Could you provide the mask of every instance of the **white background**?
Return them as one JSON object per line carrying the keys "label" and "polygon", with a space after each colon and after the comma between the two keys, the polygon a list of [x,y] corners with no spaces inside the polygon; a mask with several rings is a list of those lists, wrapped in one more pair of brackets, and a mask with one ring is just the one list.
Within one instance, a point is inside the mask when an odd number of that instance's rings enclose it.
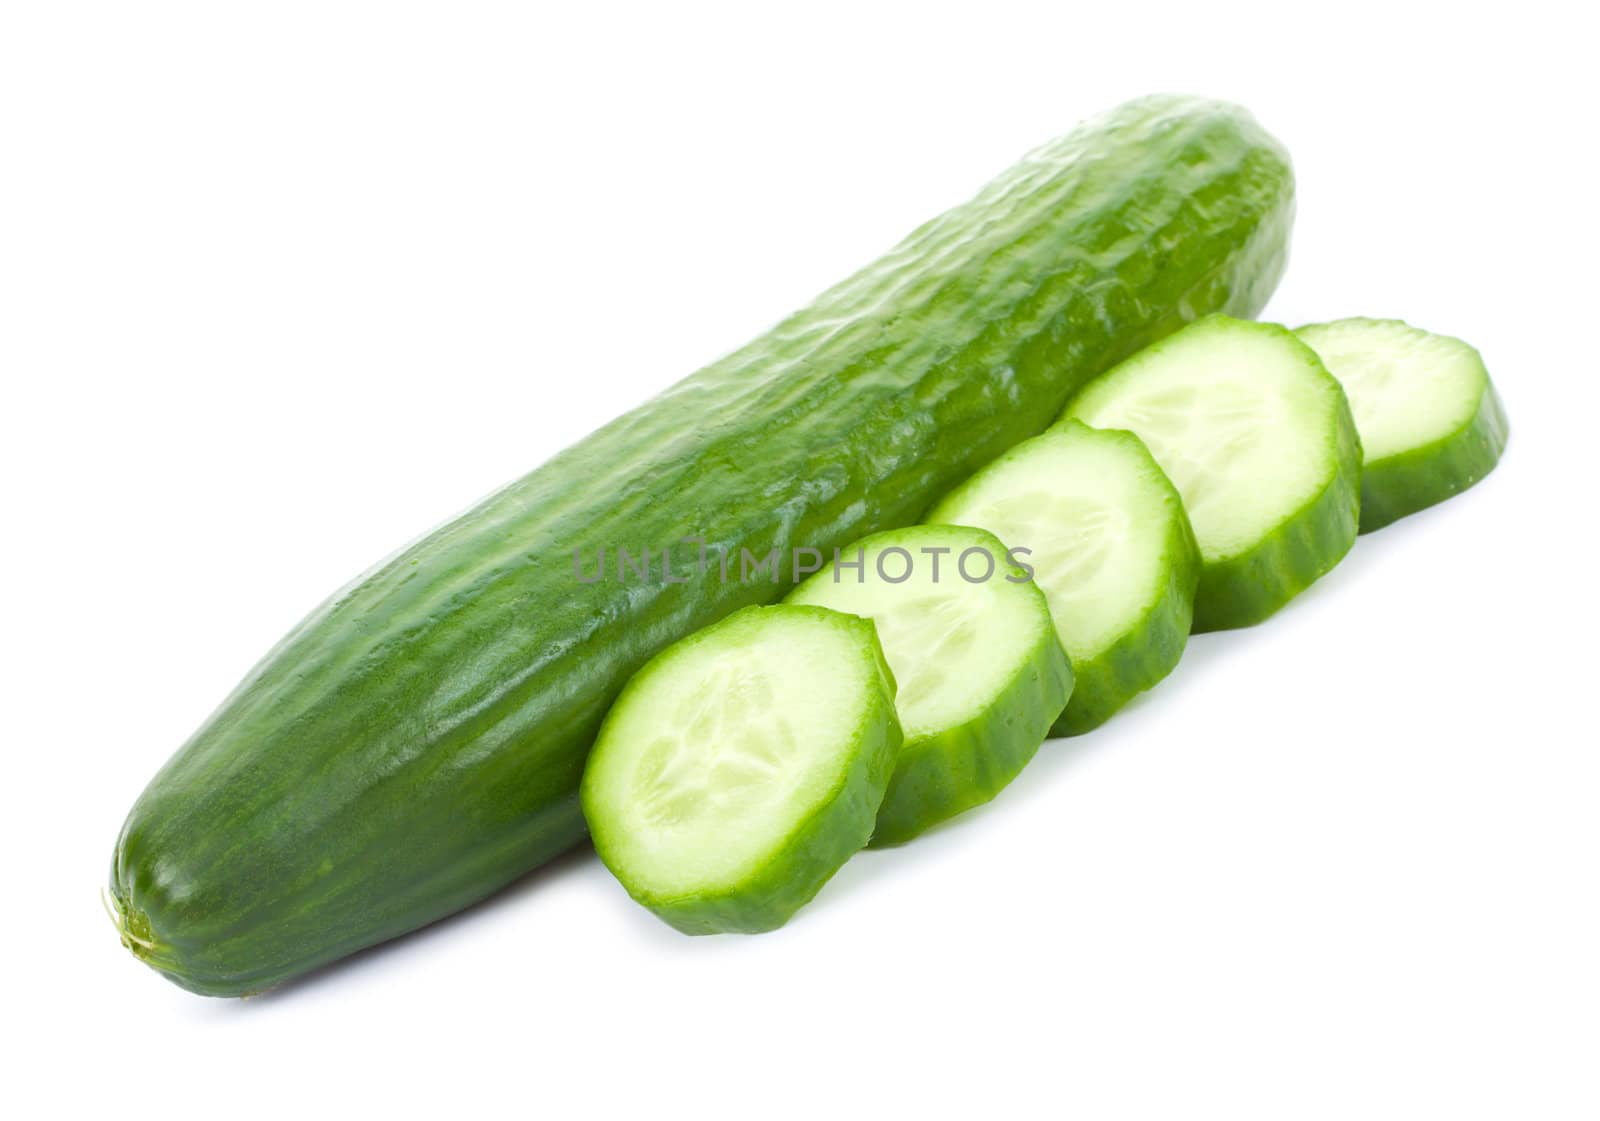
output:
{"label": "white background", "polygon": [[[4,511],[3,933],[7,1095],[34,1117],[79,1108],[136,1116],[496,1115],[1201,1118],[1600,1116],[1600,737],[1595,731],[1596,81],[1578,5],[1362,4],[738,5],[279,3],[11,3],[0,18],[0,360]],[[906,848],[856,858],[787,929],[761,938],[684,939],[633,906],[591,855],[569,857],[468,914],[273,994],[240,1003],[191,997],[123,952],[97,898],[120,820],[148,777],[268,645],[324,594],[391,548],[772,322],[1074,121],[1129,97],[1169,88],[1244,101],[1293,151],[1301,194],[1291,271],[1267,315],[1285,321],[1388,314],[1471,339],[1485,354],[1512,416],[1513,442],[1500,471],[1463,498],[1361,541],[1343,567],[1267,626],[1197,639],[1171,680],[1092,737],[1053,744],[995,804]]]}

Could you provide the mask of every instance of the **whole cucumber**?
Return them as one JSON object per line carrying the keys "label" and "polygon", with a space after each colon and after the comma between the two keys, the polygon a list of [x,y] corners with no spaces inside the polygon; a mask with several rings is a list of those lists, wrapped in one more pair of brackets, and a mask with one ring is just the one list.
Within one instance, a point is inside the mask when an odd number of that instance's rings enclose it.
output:
{"label": "whole cucumber", "polygon": [[[1293,206],[1292,174],[1283,149],[1237,106],[1165,95],[1128,103],[1031,154],[968,202],[923,225],[888,253],[764,335],[623,416],[382,564],[317,608],[269,653],[155,777],[133,807],[117,842],[109,885],[123,941],[136,955],[184,987],[211,995],[248,994],[433,921],[477,901],[584,838],[577,793],[586,755],[607,707],[634,670],[665,645],[748,604],[779,600],[793,581],[742,572],[742,547],[757,558],[803,546],[826,552],[869,533],[912,523],[949,487],[1055,418],[1075,388],[1120,359],[1203,313],[1255,314],[1283,270]],[[617,547],[653,550],[650,579],[617,579]],[[660,574],[660,549],[671,548],[672,581]],[[594,581],[599,550],[605,549],[606,578]]]}

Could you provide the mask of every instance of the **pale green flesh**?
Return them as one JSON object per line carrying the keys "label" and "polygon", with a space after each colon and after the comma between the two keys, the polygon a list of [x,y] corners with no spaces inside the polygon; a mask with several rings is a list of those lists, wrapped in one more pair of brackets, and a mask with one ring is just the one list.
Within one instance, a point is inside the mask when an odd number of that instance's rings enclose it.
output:
{"label": "pale green flesh", "polygon": [[1459,339],[1432,334],[1395,320],[1351,319],[1299,328],[1296,333],[1315,350],[1346,391],[1368,463],[1374,463],[1445,439],[1472,422],[1489,381],[1478,352]]}
{"label": "pale green flesh", "polygon": [[663,899],[728,890],[772,861],[798,827],[830,800],[855,755],[857,734],[881,684],[853,634],[814,613],[796,617],[766,613],[747,626],[722,626],[706,641],[687,640],[638,676],[610,715],[591,761],[594,815],[603,814],[607,860],[634,894]]}
{"label": "pale green flesh", "polygon": [[1046,595],[1059,638],[1073,661],[1089,660],[1102,652],[1137,623],[1167,582],[1163,562],[1172,519],[1165,482],[1145,458],[1121,441],[1081,440],[1055,431],[1020,444],[939,503],[928,516],[929,521],[983,527],[1020,552],[1018,557],[1034,568],[1035,580]]}
{"label": "pale green flesh", "polygon": [[[907,742],[933,735],[980,717],[1028,663],[1049,623],[1033,589],[1005,577],[1023,575],[1006,561],[1004,545],[987,533],[944,526],[923,526],[880,534],[862,543],[864,565],[859,575],[853,567],[830,565],[793,591],[787,602],[818,605],[872,619],[897,683],[896,707]],[[903,548],[912,559],[907,580],[893,583],[908,567],[899,553],[882,554],[888,548]],[[995,563],[989,579],[977,580],[988,568],[982,556],[992,556]],[[856,545],[840,551],[842,560],[855,562]],[[972,581],[962,576],[961,553],[973,548],[965,568]],[[878,574],[880,556],[889,581]],[[941,555],[923,549],[949,550]]]}
{"label": "pale green flesh", "polygon": [[1068,406],[1067,414],[1098,428],[1128,429],[1139,435],[1181,494],[1205,562],[1210,563],[1242,555],[1315,500],[1338,469],[1335,416],[1340,406],[1337,387],[1322,370],[1314,354],[1281,327],[1212,317],[1137,355],[1090,385]]}

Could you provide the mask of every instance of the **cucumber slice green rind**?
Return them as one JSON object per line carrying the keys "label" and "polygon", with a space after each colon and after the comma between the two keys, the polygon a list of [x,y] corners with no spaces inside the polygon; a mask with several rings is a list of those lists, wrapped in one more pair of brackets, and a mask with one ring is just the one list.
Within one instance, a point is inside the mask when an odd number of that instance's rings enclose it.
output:
{"label": "cucumber slice green rind", "polygon": [[1336,566],[1349,551],[1357,534],[1360,508],[1360,448],[1352,425],[1342,425],[1339,434],[1339,468],[1334,476],[1312,502],[1245,554],[1202,567],[1191,633],[1201,633],[1249,626],[1264,621]]}
{"label": "cucumber slice green rind", "polygon": [[1455,496],[1485,478],[1497,465],[1508,440],[1509,423],[1497,392],[1492,385],[1488,386],[1470,423],[1447,439],[1388,458],[1364,469],[1361,503],[1360,533],[1368,533]]}
{"label": "cucumber slice green rind", "polygon": [[987,709],[961,725],[923,738],[903,749],[890,779],[869,846],[877,848],[905,843],[932,826],[993,799],[1034,757],[1075,687],[1070,661],[1052,630],[1046,629],[1038,638],[1021,669]]}
{"label": "cucumber slice green rind", "polygon": [[[849,611],[876,607],[880,620],[889,612],[968,606],[967,625],[989,629],[956,651],[947,672],[957,680],[936,682],[943,691],[976,695],[977,708],[944,706],[929,716],[925,707],[899,706],[905,737],[879,811],[871,843],[875,847],[904,843],[932,826],[994,798],[1031,760],[1073,692],[1072,666],[1056,635],[1043,592],[1019,568],[1005,564],[1006,546],[990,533],[971,527],[919,526],[872,535],[841,550],[841,556],[865,561],[860,580],[831,563],[791,592],[787,602],[813,604]],[[945,548],[938,581],[930,586],[914,575],[905,582],[887,582],[877,577],[876,558],[888,548],[902,548],[928,571],[931,563],[923,548]],[[914,699],[918,686],[906,663],[946,654],[942,644],[929,651],[905,643],[925,640],[921,632],[893,642],[896,632],[879,623],[887,655],[901,682],[901,702]],[[999,562],[989,580],[968,584],[957,565],[961,552],[981,548]],[[1000,667],[960,664],[979,652],[1000,659]],[[946,642],[962,638],[959,630],[946,635]]]}
{"label": "cucumber slice green rind", "polygon": [[[1292,510],[1266,510],[1276,521],[1240,540],[1211,541],[1187,494],[1186,502],[1201,550],[1202,564],[1191,632],[1196,633],[1243,627],[1264,621],[1333,568],[1348,552],[1358,532],[1362,447],[1345,393],[1314,352],[1285,327],[1212,315],[1150,347],[1089,384],[1069,404],[1063,416],[1094,424],[1138,430],[1182,493],[1186,492],[1183,474],[1172,469],[1173,462],[1141,424],[1125,424],[1119,414],[1140,380],[1158,369],[1174,375],[1200,401],[1219,372],[1205,363],[1189,364],[1185,350],[1201,340],[1236,338],[1276,344],[1279,374],[1289,379],[1299,397],[1298,406],[1316,410],[1299,420],[1315,428],[1315,442],[1299,445],[1315,457],[1301,471],[1316,481]],[[1251,492],[1230,496],[1245,504],[1253,500]]]}
{"label": "cucumber slice green rind", "polygon": [[[1078,735],[1099,726],[1133,698],[1163,680],[1179,662],[1188,637],[1200,567],[1198,548],[1177,491],[1137,436],[1127,431],[1095,430],[1076,421],[1066,421],[1052,431],[1018,445],[946,496],[928,515],[929,522],[981,525],[1000,534],[1009,544],[1031,550],[1025,559],[1032,565],[1050,604],[1058,635],[1071,657],[1075,681],[1071,699],[1051,729],[1052,736]],[[1107,635],[1086,643],[1071,599],[1052,588],[1048,572],[1049,559],[1026,526],[1043,505],[1029,496],[1038,488],[1068,490],[1063,484],[1073,475],[1097,490],[1106,489],[1109,473],[1115,473],[1117,500],[1125,514],[1137,509],[1149,521],[1140,537],[1148,557],[1109,556],[1100,563],[1124,569],[1138,567],[1147,573]],[[1107,545],[1094,539],[1092,518],[1085,532],[1074,534],[1069,548],[1085,539],[1089,548]],[[1006,510],[1021,500],[1031,509],[1021,520]]]}
{"label": "cucumber slice green rind", "polygon": [[[659,653],[629,681],[604,722],[581,785],[582,805],[598,854],[633,898],[683,933],[763,932],[784,925],[870,837],[902,738],[894,707],[895,683],[870,621],[818,607],[783,605],[745,609]],[[791,820],[777,822],[778,840],[756,846],[731,872],[719,866],[705,872],[695,864],[696,849],[640,833],[637,772],[643,752],[626,729],[660,719],[661,698],[716,684],[693,679],[694,654],[716,647],[719,654],[760,654],[762,643],[792,642],[797,628],[833,631],[832,656],[842,660],[859,692],[857,713],[828,781]],[[809,681],[784,678],[776,683],[798,704],[807,704]],[[704,810],[689,803],[690,829],[704,817]],[[771,812],[782,814],[793,807],[781,806]]]}
{"label": "cucumber slice green rind", "polygon": [[[1503,405],[1478,352],[1462,340],[1432,334],[1434,342],[1456,344],[1482,377],[1476,388],[1476,403],[1467,419],[1430,440],[1367,460],[1363,467],[1359,532],[1365,534],[1461,493],[1486,477],[1496,467],[1507,443],[1509,426]],[[1377,336],[1371,340],[1373,346],[1384,346],[1384,336],[1396,333],[1428,334],[1401,321],[1354,318],[1298,327],[1296,334],[1321,355],[1331,374],[1340,377],[1340,361],[1328,341],[1335,332]],[[1346,386],[1355,406],[1360,387]],[[1361,423],[1360,410],[1356,408],[1358,427]]]}

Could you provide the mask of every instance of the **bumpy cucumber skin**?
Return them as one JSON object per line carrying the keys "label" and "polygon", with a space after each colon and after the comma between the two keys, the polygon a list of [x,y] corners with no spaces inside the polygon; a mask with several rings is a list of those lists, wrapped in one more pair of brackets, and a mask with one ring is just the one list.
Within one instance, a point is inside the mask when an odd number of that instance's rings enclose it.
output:
{"label": "bumpy cucumber skin", "polygon": [[[863,664],[876,681],[854,738],[859,748],[829,796],[803,821],[751,877],[736,885],[682,896],[659,896],[630,884],[625,864],[613,859],[605,818],[586,778],[582,788],[582,801],[597,853],[634,899],[676,929],[686,934],[760,933],[781,927],[812,898],[849,858],[867,844],[903,739],[894,704],[895,681],[870,621],[820,607],[789,605],[745,608],[696,637],[709,637],[711,630],[760,612],[812,613],[854,633]],[[630,690],[654,671],[655,659],[640,670],[620,694],[616,708],[626,702]],[[605,740],[605,721],[597,739]]]}
{"label": "bumpy cucumber skin", "polygon": [[[1313,500],[1248,550],[1228,557],[1202,560],[1191,628],[1191,634],[1252,626],[1267,619],[1338,564],[1354,544],[1359,518],[1362,451],[1349,404],[1342,388],[1314,352],[1291,331],[1276,324],[1252,323],[1250,329],[1278,333],[1293,346],[1308,368],[1325,384],[1333,421],[1334,455],[1327,478]],[[1063,420],[1073,416],[1073,406],[1069,406]],[[1209,320],[1223,321],[1225,316],[1212,316]]]}
{"label": "bumpy cucumber skin", "polygon": [[[933,826],[994,798],[1032,759],[1074,691],[1074,669],[1050,622],[1047,602],[1037,585],[1027,582],[1016,585],[1016,592],[1035,596],[1044,626],[1012,682],[981,712],[961,725],[932,734],[906,736],[880,806],[870,844],[874,848],[903,844]],[[982,548],[998,559],[1006,555],[1006,545],[985,530],[959,526],[966,547]],[[881,546],[901,541],[903,531],[887,531],[851,544],[842,551],[851,557],[859,547],[870,557]],[[787,603],[807,594],[807,589],[833,578],[831,564],[791,592]],[[1008,573],[997,568],[992,579],[1004,579]],[[1021,579],[1022,569],[1011,568],[1009,574]]]}
{"label": "bumpy cucumber skin", "polygon": [[968,203],[920,227],[896,248],[760,338],[620,418],[389,559],[320,606],[270,652],[152,780],[126,819],[112,861],[110,889],[128,948],[181,986],[212,995],[249,994],[463,909],[583,839],[578,783],[601,718],[629,675],[662,647],[742,606],[779,599],[788,582],[722,582],[714,564],[683,584],[574,580],[573,550],[673,547],[673,572],[693,571],[691,535],[731,551],[834,547],[879,529],[913,523],[940,493],[1006,448],[1044,428],[1078,385],[1136,349],[1215,309],[1254,314],[1282,274],[1293,207],[1292,175],[1284,151],[1242,109],[1214,102],[1159,96],[1125,105],[1032,154]]}
{"label": "bumpy cucumber skin", "polygon": [[[1362,473],[1359,534],[1369,533],[1467,490],[1488,475],[1498,463],[1508,441],[1509,422],[1498,394],[1485,368],[1483,390],[1471,421],[1453,432],[1426,445],[1364,463]],[[1315,349],[1314,341],[1303,335],[1327,324],[1312,324],[1295,329]],[[1455,340],[1471,351],[1482,368],[1481,354],[1460,340]],[[1357,318],[1343,322],[1385,322]]]}

